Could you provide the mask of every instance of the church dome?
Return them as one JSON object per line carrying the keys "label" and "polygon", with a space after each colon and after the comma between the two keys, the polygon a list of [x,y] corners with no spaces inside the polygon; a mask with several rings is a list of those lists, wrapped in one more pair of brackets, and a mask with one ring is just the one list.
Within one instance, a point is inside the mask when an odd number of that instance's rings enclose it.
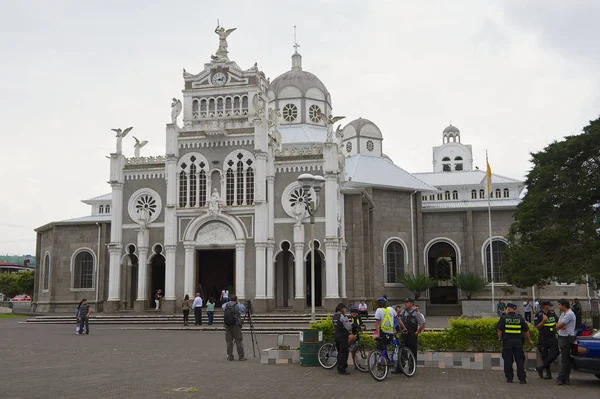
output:
{"label": "church dome", "polygon": [[358,118],[350,122],[345,126],[343,130],[344,134],[344,139],[356,136],[367,137],[379,139],[382,139],[382,134],[379,128],[371,121],[367,119],[362,118]]}
{"label": "church dome", "polygon": [[443,130],[443,133],[460,133],[459,129],[451,124]]}
{"label": "church dome", "polygon": [[383,138],[380,129],[370,120],[362,118],[358,118],[348,123],[342,130],[343,137],[342,141],[343,147],[343,153],[347,156],[352,156],[357,154],[361,154],[378,157],[382,156],[382,142]]}
{"label": "church dome", "polygon": [[329,99],[329,93],[326,87],[318,77],[311,73],[301,70],[291,70],[279,76],[272,81],[270,87],[277,98],[281,90],[289,86],[295,87],[300,90],[302,96],[306,96],[310,88],[314,88],[318,89]]}

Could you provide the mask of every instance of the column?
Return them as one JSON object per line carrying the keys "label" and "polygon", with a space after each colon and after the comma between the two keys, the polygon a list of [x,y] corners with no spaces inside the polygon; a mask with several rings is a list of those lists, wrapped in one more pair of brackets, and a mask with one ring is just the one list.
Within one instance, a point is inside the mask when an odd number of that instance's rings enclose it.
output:
{"label": "column", "polygon": [[165,300],[176,300],[175,289],[175,283],[176,245],[166,245],[165,248],[166,255],[165,270]]}
{"label": "column", "polygon": [[[111,241],[109,245],[109,251],[110,255],[109,262],[109,274],[108,301],[113,301],[117,302],[121,301],[120,294],[121,283],[120,278],[120,267],[122,248],[122,225],[123,203],[123,183],[118,181],[111,181],[112,191],[111,216]],[[117,169],[123,155],[111,154],[111,169]],[[118,178],[121,173],[116,173]]]}
{"label": "column", "polygon": [[148,268],[147,261],[148,251],[148,247],[138,247],[138,257],[139,261],[138,268],[138,280],[137,301],[143,301],[147,299],[147,288]]}
{"label": "column", "polygon": [[347,298],[346,275],[345,255],[347,247],[347,244],[343,241],[341,245],[340,260],[340,266],[341,264],[340,273],[340,297],[343,298]]}
{"label": "column", "polygon": [[331,239],[325,238],[326,260],[326,289],[325,298],[339,298],[338,271],[338,257],[339,243],[337,238]]}
{"label": "column", "polygon": [[192,244],[184,243],[185,254],[184,277],[184,294],[190,295],[190,297],[195,296],[196,291],[194,274],[195,252],[195,246]]}
{"label": "column", "polygon": [[235,262],[235,293],[240,300],[246,298],[245,295],[245,242],[237,242],[235,246],[236,251]]}
{"label": "column", "polygon": [[268,214],[267,229],[268,242],[267,253],[267,298],[271,299],[275,299],[275,272],[274,249],[276,244],[274,236],[274,218],[275,194],[273,168],[274,157],[273,154],[273,149],[271,146],[268,153],[267,172],[267,200],[268,204],[267,209]]}
{"label": "column", "polygon": [[267,243],[255,243],[256,263],[256,294],[255,299],[266,299],[266,286],[265,282],[266,278],[266,269],[265,264],[266,258],[266,251]]}
{"label": "column", "polygon": [[304,279],[305,274],[304,273],[304,227],[302,224],[294,225],[294,239],[295,261],[295,299],[304,299],[306,292],[306,285]]}
{"label": "column", "polygon": [[109,252],[110,256],[109,263],[109,274],[108,297],[108,301],[120,301],[120,262],[122,251],[122,245],[119,243],[109,244]]}
{"label": "column", "polygon": [[275,272],[274,251],[275,241],[270,239],[266,249],[266,295],[268,299],[274,299],[275,283]]}

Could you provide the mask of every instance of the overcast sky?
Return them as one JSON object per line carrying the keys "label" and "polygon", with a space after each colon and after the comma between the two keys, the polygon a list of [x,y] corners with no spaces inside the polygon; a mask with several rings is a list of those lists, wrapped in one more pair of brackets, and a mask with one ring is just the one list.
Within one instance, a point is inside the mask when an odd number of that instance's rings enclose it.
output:
{"label": "overcast sky", "polygon": [[[114,150],[114,127],[134,126],[133,135],[149,141],[141,155],[164,155],[165,125],[169,120],[171,97],[180,97],[183,86],[182,68],[197,74],[219,46],[214,31],[218,17],[225,28],[238,27],[229,38],[229,56],[245,70],[256,62],[271,80],[291,68],[294,24],[297,28],[304,69],[317,75],[331,92],[335,115],[345,115],[348,121],[360,117],[371,119],[384,133],[384,150],[398,165],[411,172],[432,171],[432,147],[441,144],[442,131],[450,121],[461,130],[462,143],[473,144],[475,166],[484,167],[487,148],[494,173],[522,179],[530,168],[529,154],[566,135],[575,134],[600,112],[600,54],[597,41],[600,36],[600,0],[479,1],[329,0],[280,1],[119,1],[1,1],[0,6],[0,108],[2,161],[0,207],[0,254],[35,253],[35,228],[49,222],[87,215],[91,209],[79,201],[109,192],[109,161],[104,157]],[[123,140],[126,156],[133,155],[132,138]]]}

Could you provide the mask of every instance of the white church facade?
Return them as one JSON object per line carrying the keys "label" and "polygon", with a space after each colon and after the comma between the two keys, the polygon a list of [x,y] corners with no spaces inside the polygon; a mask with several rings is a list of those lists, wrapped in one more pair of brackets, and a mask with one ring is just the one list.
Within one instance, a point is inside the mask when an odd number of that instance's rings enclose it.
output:
{"label": "white church facade", "polygon": [[[472,147],[461,143],[460,131],[451,125],[442,131],[442,145],[433,148],[433,172],[408,174],[383,153],[383,134],[373,122],[360,118],[333,130],[332,97],[320,79],[303,69],[301,54],[293,53],[291,69],[270,82],[256,65],[245,70],[229,59],[227,39],[232,30],[217,29],[219,48],[199,73],[183,72],[183,101],[173,100],[171,121],[166,124],[164,156],[141,156],[145,142],[135,139],[135,156],[126,158],[121,145],[132,138],[128,130],[117,130],[117,149],[110,156],[110,193],[84,201],[92,207],[91,215],[76,219],[49,223],[37,229],[37,259],[41,259],[33,302],[38,311],[69,311],[84,296],[100,310],[112,312],[123,309],[143,310],[152,306],[156,289],[164,291],[164,311],[178,312],[183,297],[201,291],[203,296],[218,298],[223,288],[251,301],[259,312],[286,308],[304,312],[314,294],[316,305],[330,310],[342,299],[352,302],[385,294],[395,300],[410,294],[396,279],[404,273],[431,275],[438,283],[424,295],[430,306],[457,304],[464,297],[449,281],[459,272],[472,271],[490,280],[487,198],[482,183],[486,173],[473,167]],[[494,280],[503,285],[501,269],[508,231],[524,185],[521,181],[494,174],[491,204],[493,224]],[[305,205],[312,200],[318,205],[314,216],[315,290],[311,290],[310,217]],[[305,191],[297,177],[307,173],[324,177],[321,191]],[[583,294],[580,286],[551,287],[557,296]]]}

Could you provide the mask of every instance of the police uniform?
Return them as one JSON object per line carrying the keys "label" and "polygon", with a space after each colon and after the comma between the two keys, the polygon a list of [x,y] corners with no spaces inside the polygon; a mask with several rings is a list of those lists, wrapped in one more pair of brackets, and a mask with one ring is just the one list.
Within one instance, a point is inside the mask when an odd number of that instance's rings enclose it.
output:
{"label": "police uniform", "polygon": [[515,361],[517,369],[517,377],[521,383],[526,383],[526,374],[524,365],[525,361],[525,356],[523,346],[524,341],[523,334],[529,331],[528,324],[522,316],[515,313],[516,305],[509,303],[507,306],[507,314],[503,315],[497,325],[497,330],[502,331],[502,357],[504,361],[504,371],[507,382],[513,382],[514,373],[512,365]]}
{"label": "police uniform", "polygon": [[349,321],[351,322],[352,326],[352,334],[358,334],[362,329],[362,327],[361,327],[364,323],[359,315],[356,317],[350,316]]}
{"label": "police uniform", "polygon": [[[542,322],[544,314],[546,314],[547,318],[539,332],[538,345],[542,358],[543,364],[535,369],[541,378],[551,379],[550,365],[556,360],[559,355],[558,339],[557,339],[555,327],[558,321],[558,317],[551,308],[547,313],[545,313],[541,310],[535,314],[534,324],[536,326]],[[550,301],[541,301],[540,306],[551,305]],[[546,377],[543,376],[543,371],[546,370]]]}
{"label": "police uniform", "polygon": [[336,343],[336,348],[338,353],[337,358],[337,369],[340,374],[347,374],[348,363],[347,363],[349,351],[348,339],[349,333],[352,329],[352,325],[345,314],[341,313],[341,309],[346,307],[344,304],[339,304],[335,314],[333,316],[334,336]]}

